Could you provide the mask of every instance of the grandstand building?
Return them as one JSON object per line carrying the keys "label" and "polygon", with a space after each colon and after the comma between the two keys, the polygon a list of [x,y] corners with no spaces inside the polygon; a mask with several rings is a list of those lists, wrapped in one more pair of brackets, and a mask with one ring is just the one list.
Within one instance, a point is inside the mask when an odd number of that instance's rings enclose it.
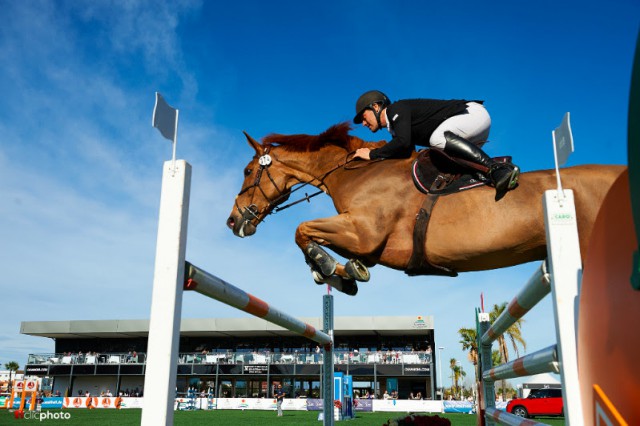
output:
{"label": "grandstand building", "polygon": [[[216,397],[270,397],[274,384],[281,383],[292,397],[318,398],[323,355],[315,343],[280,327],[256,318],[235,319],[183,319],[181,325],[177,387],[178,394],[194,389]],[[143,393],[149,320],[93,320],[89,321],[37,321],[21,323],[21,334],[51,338],[55,341],[54,354],[29,354],[25,369],[25,376],[49,377],[52,381],[51,393],[72,396],[89,391],[93,396],[105,393],[134,395]],[[436,384],[433,317],[427,316],[372,316],[368,317],[338,317],[334,318],[335,370],[353,376],[354,389],[362,399],[368,394],[380,397],[386,392],[405,399],[419,394],[425,399],[434,399]],[[300,318],[317,328],[322,330],[322,318]]]}

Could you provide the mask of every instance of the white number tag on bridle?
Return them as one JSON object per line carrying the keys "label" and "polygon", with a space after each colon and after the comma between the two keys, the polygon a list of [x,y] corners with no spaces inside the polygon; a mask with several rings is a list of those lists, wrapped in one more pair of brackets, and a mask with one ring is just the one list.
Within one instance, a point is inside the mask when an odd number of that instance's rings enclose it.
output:
{"label": "white number tag on bridle", "polygon": [[259,163],[261,166],[265,166],[265,167],[271,164],[272,160],[270,156],[267,153],[259,158]]}

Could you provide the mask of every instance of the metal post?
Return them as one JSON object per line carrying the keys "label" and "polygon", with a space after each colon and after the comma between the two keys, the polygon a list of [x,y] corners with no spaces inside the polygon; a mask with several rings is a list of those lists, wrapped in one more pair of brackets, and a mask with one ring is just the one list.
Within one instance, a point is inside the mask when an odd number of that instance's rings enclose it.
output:
{"label": "metal post", "polygon": [[443,347],[438,347],[439,354],[438,355],[439,375],[438,383],[440,390],[440,394],[441,398],[439,399],[443,400],[444,398],[443,386],[442,375],[442,360],[441,362],[442,350],[446,349]]}
{"label": "metal post", "polygon": [[322,387],[323,403],[323,426],[334,426],[333,404],[334,398],[334,376],[333,353],[334,340],[333,337],[333,297],[330,293],[323,296],[323,331],[331,337],[331,341],[324,346]]}
{"label": "metal post", "polygon": [[[491,352],[492,346],[490,342],[488,344],[482,343],[482,338],[490,327],[490,322],[489,313],[479,312],[478,311],[477,316],[478,332],[477,330],[480,368],[481,373],[492,368],[492,363]],[[481,424],[493,425],[494,423],[490,421],[486,422],[484,414],[487,408],[495,408],[495,387],[494,382],[488,382],[481,379],[484,404],[479,405],[479,414]]]}
{"label": "metal post", "polygon": [[431,353],[430,355],[430,374],[431,394],[432,398],[430,399],[434,400],[436,399],[435,388],[435,380],[434,373],[435,369],[434,366],[433,357]]}

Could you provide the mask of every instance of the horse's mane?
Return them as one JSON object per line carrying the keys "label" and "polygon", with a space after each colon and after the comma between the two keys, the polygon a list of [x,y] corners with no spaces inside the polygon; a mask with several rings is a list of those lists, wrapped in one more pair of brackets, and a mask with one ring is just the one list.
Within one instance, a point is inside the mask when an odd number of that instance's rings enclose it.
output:
{"label": "horse's mane", "polygon": [[317,151],[324,146],[331,144],[344,148],[349,152],[362,145],[363,141],[356,137],[350,136],[351,125],[347,122],[343,122],[332,126],[322,133],[318,135],[294,134],[296,135],[269,134],[262,139],[264,145],[281,146],[285,149],[290,151],[303,152]]}

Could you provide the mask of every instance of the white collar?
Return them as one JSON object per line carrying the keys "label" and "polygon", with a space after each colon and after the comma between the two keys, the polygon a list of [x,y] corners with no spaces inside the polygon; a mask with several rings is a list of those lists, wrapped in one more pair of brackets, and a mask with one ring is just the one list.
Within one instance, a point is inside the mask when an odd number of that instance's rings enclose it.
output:
{"label": "white collar", "polygon": [[393,134],[392,128],[391,128],[389,119],[388,118],[387,113],[387,109],[385,108],[382,113],[384,114],[385,120],[387,123],[386,127],[389,132],[389,133]]}

